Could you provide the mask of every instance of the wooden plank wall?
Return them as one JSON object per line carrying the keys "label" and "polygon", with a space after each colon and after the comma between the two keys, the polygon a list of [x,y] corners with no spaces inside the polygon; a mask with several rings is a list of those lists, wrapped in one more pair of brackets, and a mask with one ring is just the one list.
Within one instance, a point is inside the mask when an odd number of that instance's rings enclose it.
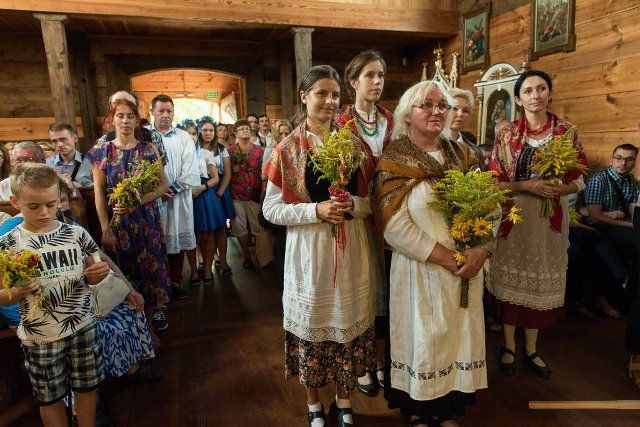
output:
{"label": "wooden plank wall", "polygon": [[[576,8],[576,28],[577,44],[575,52],[551,54],[531,63],[531,67],[549,72],[553,79],[554,89],[552,111],[577,125],[589,159],[595,165],[607,164],[613,148],[622,143],[640,144],[638,125],[640,118],[640,74],[640,3],[636,0],[578,0]],[[529,46],[530,32],[530,5],[525,5],[491,18],[490,27],[490,63],[507,62],[519,68]],[[473,71],[461,76],[460,86],[474,91],[473,84],[477,79],[479,71]],[[460,34],[445,45],[447,53],[460,51]],[[476,129],[476,114],[468,128]]]}
{"label": "wooden plank wall", "polygon": [[[117,63],[117,58],[122,55],[135,55],[144,66],[146,58],[154,57],[154,63],[171,68],[180,63],[200,64],[213,63],[212,54],[220,58],[219,62],[231,72],[234,65],[248,61],[262,61],[264,79],[263,92],[253,97],[263,99],[264,110],[273,118],[280,118],[282,109],[281,103],[279,58],[276,44],[258,44],[231,42],[217,45],[215,52],[201,48],[196,43],[186,44],[179,40],[158,42],[150,39],[137,39],[126,42],[123,38],[102,37],[90,40],[90,58],[93,75],[95,103],[99,128],[107,111],[108,97],[113,91],[129,87],[129,76]],[[53,121],[46,61],[42,39],[38,33],[0,36],[0,62],[3,66],[0,70],[0,117],[7,120],[0,120],[0,140],[21,140],[47,138],[46,127]],[[405,49],[387,46],[380,49],[387,62],[388,68],[385,91],[382,104],[388,108],[393,109],[404,90],[420,79],[421,63],[430,57],[435,41],[419,48]],[[361,50],[377,46],[374,40],[370,45],[340,46],[313,44],[313,64],[331,64],[342,74],[348,61]],[[72,76],[77,115],[80,116],[76,70],[72,68]],[[161,63],[157,61],[160,53],[171,52]],[[342,102],[350,102],[349,97],[345,95]],[[403,66],[403,56],[407,61]],[[21,117],[31,119],[21,121]]]}

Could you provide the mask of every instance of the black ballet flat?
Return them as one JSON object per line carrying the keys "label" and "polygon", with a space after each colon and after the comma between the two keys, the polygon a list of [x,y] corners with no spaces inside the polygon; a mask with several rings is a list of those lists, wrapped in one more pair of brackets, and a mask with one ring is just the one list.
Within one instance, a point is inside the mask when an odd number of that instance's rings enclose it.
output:
{"label": "black ballet flat", "polygon": [[353,413],[352,408],[338,408],[334,400],[331,406],[329,412],[330,416],[337,416],[337,427],[353,427],[355,424],[344,422],[343,415],[351,414],[353,418]]}
{"label": "black ballet flat", "polygon": [[[505,347],[502,347],[499,357],[499,366],[501,370],[504,374],[510,375],[514,375],[517,371],[516,356],[514,352],[510,350]],[[508,363],[502,361],[502,357],[506,354],[509,354],[513,356],[514,360],[512,362]]]}
{"label": "black ballet flat", "polygon": [[524,350],[524,359],[526,363],[534,373],[543,379],[549,379],[551,374],[550,369],[546,366],[543,367],[538,365],[534,362],[534,359],[540,357],[541,361],[542,360],[537,351],[530,355],[526,355],[526,350]]}
{"label": "black ballet flat", "polygon": [[325,425],[326,425],[326,421],[323,407],[320,411],[309,411],[308,414],[308,426],[311,427],[314,420],[319,418],[325,421]]}
{"label": "black ballet flat", "polygon": [[363,385],[358,382],[357,383],[357,387],[360,392],[369,397],[376,397],[378,393],[379,389],[377,379],[374,381],[372,381],[372,383],[367,385]]}

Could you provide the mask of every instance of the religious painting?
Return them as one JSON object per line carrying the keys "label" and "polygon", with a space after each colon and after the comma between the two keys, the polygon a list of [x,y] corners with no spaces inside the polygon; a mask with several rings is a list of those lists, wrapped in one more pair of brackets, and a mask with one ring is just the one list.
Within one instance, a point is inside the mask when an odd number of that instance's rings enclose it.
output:
{"label": "religious painting", "polygon": [[500,89],[495,91],[491,94],[487,103],[487,107],[485,141],[486,144],[493,144],[496,134],[495,129],[502,121],[510,121],[512,116],[512,108],[511,95],[504,89]]}
{"label": "religious painting", "polygon": [[535,60],[542,56],[557,52],[567,52],[575,50],[576,41],[575,32],[575,0],[531,0],[531,28],[530,51],[530,60]]}
{"label": "religious painting", "polygon": [[468,71],[488,66],[489,62],[489,26],[490,4],[479,10],[463,15],[461,24],[462,28],[462,72],[464,73]]}

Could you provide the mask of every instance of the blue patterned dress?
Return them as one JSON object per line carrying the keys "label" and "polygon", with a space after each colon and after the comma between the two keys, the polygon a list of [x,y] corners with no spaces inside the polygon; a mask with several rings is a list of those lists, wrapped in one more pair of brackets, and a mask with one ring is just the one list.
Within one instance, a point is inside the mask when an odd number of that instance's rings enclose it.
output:
{"label": "blue patterned dress", "polygon": [[106,317],[97,320],[98,336],[102,345],[103,361],[106,372],[112,377],[121,377],[135,364],[146,359],[155,357],[152,341],[148,328],[144,312],[137,313],[125,302],[115,307]]}
{"label": "blue patterned dress", "polygon": [[[147,203],[128,215],[123,215],[118,225],[113,228],[118,242],[116,252],[117,262],[122,271],[132,283],[144,296],[146,306],[153,308],[166,305],[169,299],[170,283],[167,266],[166,249],[163,242],[160,216],[155,203]],[[141,141],[134,147],[130,149],[120,149],[111,141],[98,142],[85,156],[105,174],[107,183],[107,194],[132,170],[143,160],[156,161],[158,157],[150,142]],[[108,206],[109,216],[112,217],[112,207]]]}

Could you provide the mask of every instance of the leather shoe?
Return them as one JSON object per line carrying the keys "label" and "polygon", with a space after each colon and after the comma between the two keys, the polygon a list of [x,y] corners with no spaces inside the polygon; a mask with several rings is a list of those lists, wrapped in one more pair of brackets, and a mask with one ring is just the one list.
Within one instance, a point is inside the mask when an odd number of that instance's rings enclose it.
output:
{"label": "leather shoe", "polygon": [[364,385],[357,381],[357,387],[360,392],[369,397],[373,397],[377,396],[379,389],[377,379],[373,380],[370,384]]}
{"label": "leather shoe", "polygon": [[[510,375],[514,375],[517,371],[516,356],[514,352],[510,350],[505,347],[501,347],[501,352],[499,358],[499,366],[501,370],[504,374]],[[503,361],[502,359],[505,354],[509,354],[513,356],[513,361],[508,363]]]}
{"label": "leather shoe", "polygon": [[551,373],[550,369],[546,366],[538,366],[533,360],[541,356],[536,352],[530,355],[526,355],[526,350],[524,350],[524,359],[526,363],[534,373],[543,379],[549,379]]}
{"label": "leather shoe", "polygon": [[337,417],[337,427],[352,427],[355,425],[351,423],[346,423],[344,420],[343,415],[353,414],[352,408],[338,408],[334,400],[331,406],[329,413]]}

